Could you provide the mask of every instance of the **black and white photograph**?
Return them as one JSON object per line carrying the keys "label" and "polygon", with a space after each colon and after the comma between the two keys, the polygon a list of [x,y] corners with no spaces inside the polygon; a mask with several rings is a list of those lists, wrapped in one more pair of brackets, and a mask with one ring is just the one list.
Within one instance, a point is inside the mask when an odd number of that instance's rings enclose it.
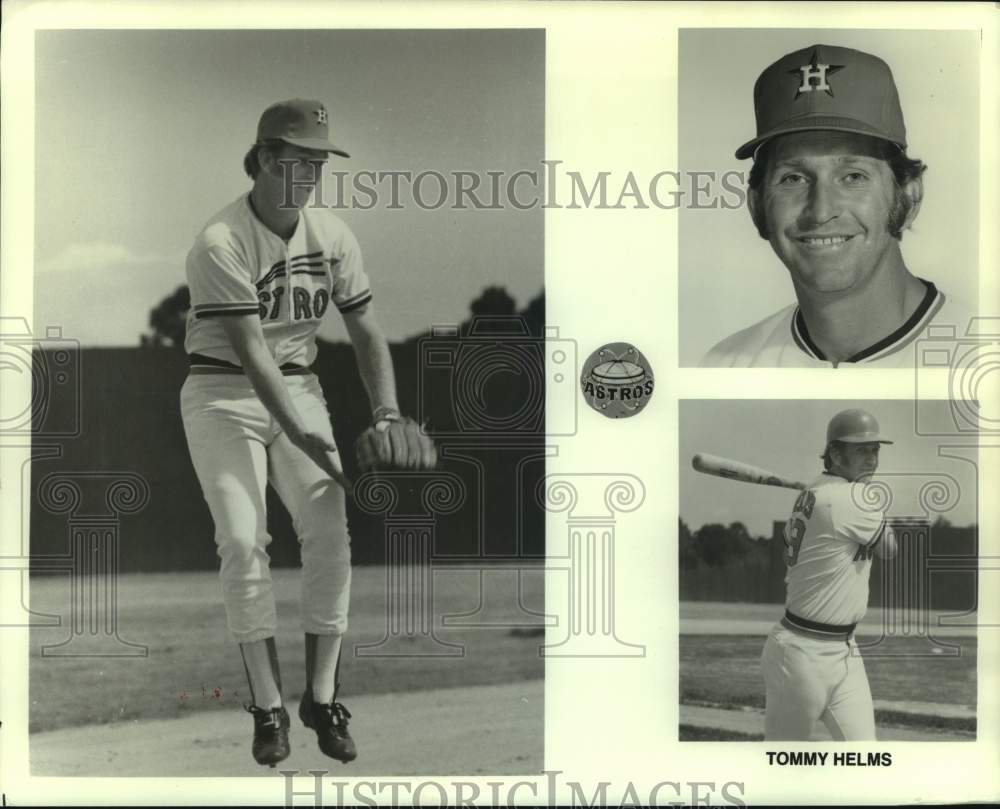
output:
{"label": "black and white photograph", "polygon": [[538,166],[544,151],[544,30],[47,30],[36,32],[34,356],[38,397],[30,485],[30,762],[33,775],[188,776],[270,775],[350,764],[350,774],[540,773],[544,738],[541,509],[512,506],[542,475],[544,301],[541,210],[515,208],[504,195]]}
{"label": "black and white photograph", "polygon": [[681,365],[709,367],[915,367],[914,342],[929,330],[952,329],[956,338],[965,336],[978,305],[979,231],[979,35],[971,30],[718,29],[682,29],[679,33],[679,158],[683,172],[699,172],[703,197],[681,209],[679,223],[679,281]]}
{"label": "black and white photograph", "polygon": [[1000,628],[998,503],[1000,284],[1000,20],[992,3],[803,2],[306,0],[3,0],[0,72],[0,805],[747,806],[994,804],[1000,800]]}
{"label": "black and white photograph", "polygon": [[680,701],[679,739],[690,741],[969,741],[977,738],[977,608],[979,447],[954,417],[961,404],[945,401],[767,400],[681,400],[679,489]]}

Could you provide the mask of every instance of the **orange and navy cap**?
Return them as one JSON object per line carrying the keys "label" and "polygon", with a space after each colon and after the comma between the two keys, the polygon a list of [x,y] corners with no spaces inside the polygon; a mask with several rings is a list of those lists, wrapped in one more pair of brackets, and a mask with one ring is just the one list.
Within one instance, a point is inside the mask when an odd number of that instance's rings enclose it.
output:
{"label": "orange and navy cap", "polygon": [[277,139],[299,147],[333,153],[345,157],[349,157],[348,153],[329,141],[329,117],[325,106],[319,101],[295,99],[274,103],[264,111],[260,119],[257,132],[257,141]]}
{"label": "orange and navy cap", "polygon": [[765,141],[785,133],[813,130],[831,130],[861,134],[889,141],[906,149],[906,132],[897,90],[890,68],[884,61],[872,55],[848,48],[817,44],[786,55],[764,70],[755,83],[754,96],[757,136],[740,147],[735,154],[738,159],[750,158]]}

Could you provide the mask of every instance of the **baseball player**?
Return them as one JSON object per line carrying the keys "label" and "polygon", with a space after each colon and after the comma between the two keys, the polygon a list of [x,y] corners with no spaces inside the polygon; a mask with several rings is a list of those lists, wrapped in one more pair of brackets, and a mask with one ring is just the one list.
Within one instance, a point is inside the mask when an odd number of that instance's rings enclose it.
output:
{"label": "baseball player", "polygon": [[[350,490],[334,439],[324,394],[309,367],[316,353],[315,333],[331,304],[343,316],[373,413],[372,435],[386,437],[400,419],[390,352],[376,316],[359,246],[348,227],[327,209],[306,205],[329,155],[348,155],[328,139],[328,112],[321,102],[295,99],[271,105],[260,118],[256,140],[243,161],[254,187],[217,213],[199,234],[187,258],[186,272],[191,294],[185,346],[192,366],[181,392],[181,410],[192,461],[213,519],[228,629],[239,644],[249,682],[255,728],[252,750],[256,762],[273,766],[289,755],[289,716],[284,706],[275,642],[276,612],[269,566],[265,489],[269,480],[288,509],[302,548],[301,620],[305,635],[306,684],[298,715],[316,733],[321,751],[345,763],[356,757],[356,747],[348,729],[349,711],[337,700],[342,639],[347,627],[351,572],[344,492]],[[402,465],[415,465],[422,459],[411,454]],[[427,444],[411,446],[411,451],[427,453]],[[406,456],[405,440],[394,448]]]}
{"label": "baseball player", "polygon": [[873,705],[864,665],[852,636],[867,608],[872,557],[891,558],[896,554],[896,538],[881,512],[865,506],[862,490],[865,481],[877,470],[880,445],[893,443],[881,436],[876,419],[864,410],[838,412],[829,423],[823,456],[825,471],[797,497],[784,532],[787,594],[785,615],[767,637],[762,656],[762,670],[766,687],[766,740],[809,740],[816,720],[822,720],[835,740],[875,740]]}
{"label": "baseball player", "polygon": [[907,156],[904,120],[892,73],[885,61],[867,53],[829,45],[813,45],[782,57],[762,72],[753,91],[758,135],[737,149],[737,159],[754,158],[748,181],[748,205],[754,225],[789,271],[798,302],[726,338],[710,350],[700,364],[707,367],[836,367],[842,363],[913,368],[915,341],[929,325],[951,325],[965,334],[971,314],[951,301],[933,284],[910,273],[901,252],[902,233],[915,221],[923,195],[923,162]]}

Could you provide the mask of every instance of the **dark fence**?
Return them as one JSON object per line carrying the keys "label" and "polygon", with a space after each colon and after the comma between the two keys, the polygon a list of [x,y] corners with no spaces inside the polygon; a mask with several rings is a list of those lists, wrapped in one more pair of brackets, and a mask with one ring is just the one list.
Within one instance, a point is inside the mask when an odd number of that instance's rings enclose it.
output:
{"label": "dark fence", "polygon": [[[209,570],[217,566],[211,519],[191,465],[179,411],[179,391],[187,373],[186,355],[167,346],[130,349],[84,349],[55,356],[50,349],[35,349],[34,458],[31,469],[30,544],[33,570],[43,570],[39,557],[65,555],[69,549],[69,523],[108,518],[110,501],[106,488],[116,475],[146,481],[149,501],[135,513],[121,512],[117,526],[121,571]],[[437,560],[477,558],[504,559],[544,556],[544,518],[533,492],[545,471],[543,437],[537,424],[544,425],[544,397],[525,402],[525,390],[533,388],[521,367],[501,367],[501,373],[481,377],[473,417],[493,414],[503,429],[489,430],[468,422],[455,428],[455,368],[446,361],[427,372],[427,343],[412,340],[392,346],[402,409],[448,428],[439,439],[443,470],[459,477],[467,495],[458,511],[438,518],[433,556]],[[350,344],[321,344],[314,369],[322,382],[348,474],[354,474],[353,442],[371,417]],[[363,513],[351,503],[348,511],[354,558],[360,564],[382,562],[385,555],[383,518]],[[275,566],[298,565],[298,547],[287,515],[273,491],[268,489],[270,552]],[[66,481],[83,495],[72,508],[60,501],[57,480]],[[455,336],[441,340],[445,357],[456,359]],[[505,356],[504,346],[494,346],[493,357]],[[47,495],[38,490],[43,483],[51,489]]]}
{"label": "dark fence", "polygon": [[[898,540],[899,552],[893,560],[885,561],[875,558],[870,579],[870,605],[956,611],[973,610],[977,604],[977,526],[957,527],[941,521],[932,524],[922,519],[899,518],[892,521]],[[771,539],[749,540],[742,532],[742,526],[706,526],[692,534],[682,522],[680,533],[680,600],[761,603],[783,603],[785,598],[783,547],[782,534],[785,522],[774,522]],[[719,547],[728,543],[727,551],[703,557],[707,550],[698,544],[702,534]]]}

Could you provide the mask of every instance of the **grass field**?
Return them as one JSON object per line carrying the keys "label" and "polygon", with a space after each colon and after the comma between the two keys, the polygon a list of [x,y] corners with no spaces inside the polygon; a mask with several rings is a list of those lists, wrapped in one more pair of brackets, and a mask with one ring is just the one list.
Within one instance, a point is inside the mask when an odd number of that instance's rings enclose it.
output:
{"label": "grass field", "polygon": [[[876,649],[866,652],[862,650],[873,699],[903,703],[945,703],[971,707],[976,706],[976,638],[962,638],[962,655],[958,657],[932,656],[906,657],[905,652],[923,650],[913,639],[888,638]],[[723,708],[764,708],[764,696],[760,660],[764,638],[756,635],[680,635],[680,702],[684,704],[716,706]],[[876,721],[879,726],[922,727],[931,730],[936,728],[975,733],[975,719],[876,709]],[[743,739],[745,734],[721,730],[717,732],[681,726],[681,740],[720,739]]]}
{"label": "grass field", "polygon": [[[249,699],[239,649],[226,632],[218,576],[213,572],[163,574],[132,574],[119,577],[118,632],[124,640],[149,646],[148,657],[41,657],[41,645],[59,643],[68,637],[69,587],[66,577],[32,577],[31,606],[34,611],[61,615],[63,627],[32,628],[30,658],[30,732],[87,724],[181,716],[194,711],[229,710]],[[386,633],[386,575],[383,567],[363,567],[354,569],[350,628],[341,669],[343,684],[341,695],[348,706],[352,695],[514,682],[544,677],[544,662],[538,651],[543,639],[539,628],[485,627],[441,627],[441,616],[475,611],[480,601],[479,571],[445,569],[434,575],[435,634],[444,642],[464,645],[463,657],[359,657],[352,653],[355,645],[380,642]],[[285,697],[298,699],[304,686],[303,638],[299,624],[298,591],[300,576],[298,570],[275,570],[273,574],[278,606],[278,646]],[[544,603],[543,572],[526,564],[522,578],[524,605],[541,613]],[[512,597],[489,600],[491,623],[530,623],[533,619],[520,610]],[[487,570],[490,579],[513,580],[513,573]]]}
{"label": "grass field", "polygon": [[[756,636],[722,635],[705,636],[681,635],[680,640],[680,688],[682,700],[763,707],[763,682],[760,667],[760,658],[764,639]],[[882,700],[955,703],[972,706],[976,705],[976,639],[963,639],[963,655],[959,657],[877,657],[862,651],[874,700]],[[901,652],[915,645],[906,639],[888,638],[883,651]]]}
{"label": "grass field", "polygon": [[736,741],[751,742],[764,740],[763,734],[750,734],[734,731],[715,728],[706,728],[682,723],[679,727],[678,739],[683,742],[692,741]]}

